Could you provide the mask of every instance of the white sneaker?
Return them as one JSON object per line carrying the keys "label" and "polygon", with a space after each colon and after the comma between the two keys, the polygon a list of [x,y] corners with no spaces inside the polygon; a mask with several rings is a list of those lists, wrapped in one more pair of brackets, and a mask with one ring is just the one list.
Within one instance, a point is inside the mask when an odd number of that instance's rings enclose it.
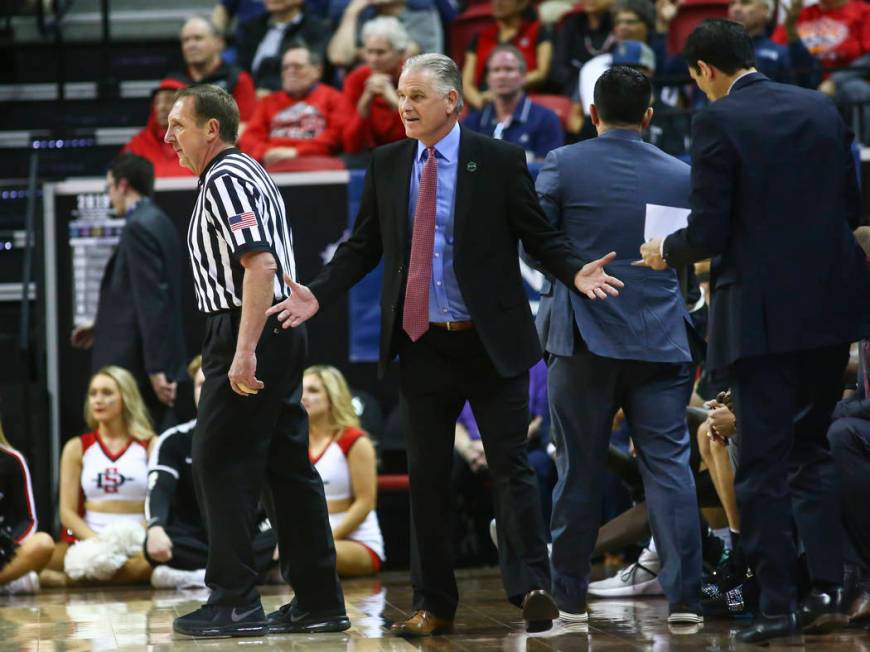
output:
{"label": "white sneaker", "polygon": [[690,611],[674,611],[676,612],[670,613],[667,620],[668,624],[680,624],[691,625],[700,624],[704,622],[703,616],[698,613]]}
{"label": "white sneaker", "polygon": [[588,615],[588,610],[581,613],[573,613],[560,610],[559,613],[559,618],[563,623],[572,625],[588,623],[589,618]]}
{"label": "white sneaker", "polygon": [[34,594],[40,592],[40,584],[38,575],[35,571],[30,571],[24,575],[8,583],[0,585],[0,594],[10,595],[21,594]]}
{"label": "white sneaker", "polygon": [[637,562],[619,571],[614,576],[607,579],[589,583],[588,594],[597,597],[626,597],[646,595],[663,595],[664,593],[658,580],[657,575],[661,567],[657,553],[645,547]]}
{"label": "white sneaker", "polygon": [[199,569],[190,571],[177,569],[164,565],[160,565],[153,569],[151,577],[151,584],[154,588],[161,589],[192,589],[205,587],[205,569]]}

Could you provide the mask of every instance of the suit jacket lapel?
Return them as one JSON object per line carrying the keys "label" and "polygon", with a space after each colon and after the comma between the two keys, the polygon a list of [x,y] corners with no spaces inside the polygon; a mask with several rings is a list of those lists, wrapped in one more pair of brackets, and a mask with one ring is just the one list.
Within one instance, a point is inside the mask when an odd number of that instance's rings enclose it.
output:
{"label": "suit jacket lapel", "polygon": [[407,139],[405,147],[401,148],[398,154],[399,158],[395,189],[392,195],[392,213],[396,222],[395,227],[399,245],[405,259],[407,258],[410,250],[410,236],[408,226],[411,216],[409,212],[410,185],[414,164],[414,159],[417,149],[417,140]]}
{"label": "suit jacket lapel", "polygon": [[455,245],[457,249],[462,241],[462,234],[470,216],[474,193],[474,184],[476,172],[479,164],[476,160],[477,149],[474,144],[473,137],[469,135],[469,131],[460,126],[460,142],[454,206],[454,222],[453,226]]}

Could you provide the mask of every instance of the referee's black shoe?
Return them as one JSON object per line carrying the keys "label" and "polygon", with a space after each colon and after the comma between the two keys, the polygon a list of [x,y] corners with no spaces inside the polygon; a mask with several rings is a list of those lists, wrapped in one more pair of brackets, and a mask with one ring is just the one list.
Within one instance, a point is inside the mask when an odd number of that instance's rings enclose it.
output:
{"label": "referee's black shoe", "polygon": [[173,623],[173,628],[176,633],[196,637],[231,637],[262,636],[268,633],[268,623],[261,604],[259,600],[246,606],[238,607],[205,604],[192,613],[176,618]]}
{"label": "referee's black shoe", "polygon": [[276,610],[268,615],[268,630],[270,634],[293,633],[323,633],[344,631],[350,628],[351,622],[344,611],[328,613],[320,612],[311,612],[301,609],[295,599]]}

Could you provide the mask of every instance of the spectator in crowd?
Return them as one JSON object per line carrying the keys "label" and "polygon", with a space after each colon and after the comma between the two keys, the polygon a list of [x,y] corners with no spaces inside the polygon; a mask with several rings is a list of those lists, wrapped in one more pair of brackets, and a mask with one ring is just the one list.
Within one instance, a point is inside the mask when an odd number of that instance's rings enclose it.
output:
{"label": "spectator in crowd", "polygon": [[[237,48],[239,65],[251,73],[259,94],[282,89],[282,54],[292,47],[305,47],[312,51],[322,62],[331,33],[328,21],[305,11],[303,0],[265,0],[267,13],[242,23],[238,26]],[[324,72],[321,65],[320,74]]]}
{"label": "spectator in crowd", "polygon": [[[85,420],[90,431],[67,442],[63,449],[61,460],[59,514],[64,532],[47,569],[40,576],[46,585],[65,585],[70,581],[102,581],[112,584],[127,584],[148,582],[152,570],[141,551],[145,519],[144,507],[147,490],[148,456],[154,433],[134,377],[122,368],[110,366],[100,370],[91,378],[85,403]],[[138,535],[139,552],[128,556],[123,565],[113,571],[105,568],[104,548],[88,547],[94,567],[88,568],[76,550],[79,572],[74,574],[70,567],[70,554],[76,548],[93,539],[101,544],[100,535],[106,537],[119,532],[118,526],[132,528]]]}
{"label": "spectator in crowd", "polygon": [[189,176],[193,173],[179,165],[177,155],[171,145],[164,142],[164,137],[168,123],[168,115],[174,102],[175,92],[181,88],[185,87],[185,83],[176,79],[168,78],[161,81],[157,89],[153,92],[151,110],[145,128],[133,137],[124,148],[123,152],[134,154],[150,161],[154,168],[155,177]]}
{"label": "spectator in crowd", "polygon": [[649,45],[655,54],[657,66],[661,66],[667,59],[665,37],[656,31],[656,13],[654,5],[647,0],[618,0],[614,6],[613,29],[614,38],[618,42],[631,40],[640,41]]}
{"label": "spectator in crowd", "polygon": [[243,23],[260,17],[266,13],[266,9],[264,0],[219,0],[212,12],[211,17],[211,21],[221,33],[226,34],[233,19],[236,19],[236,28]]}
{"label": "spectator in crowd", "polygon": [[182,280],[180,243],[174,224],[152,200],[154,178],[152,165],[141,157],[128,153],[119,155],[112,163],[106,177],[106,190],[116,215],[126,220],[118,245],[106,266],[102,279],[95,323],[78,326],[72,333],[72,346],[87,349],[92,348],[91,361],[92,371],[111,365],[122,367],[134,376],[154,422],[166,426],[175,423],[172,410],[179,380],[183,380],[186,354],[181,314]]}
{"label": "spectator in crowd", "polygon": [[377,493],[377,477],[374,447],[360,427],[360,423],[352,404],[351,394],[342,372],[330,366],[314,366],[304,370],[302,404],[309,417],[309,455],[323,481],[330,521],[336,548],[336,564],[339,575],[345,577],[372,575],[378,573],[385,558],[383,539],[375,510]]}
{"label": "spectator in crowd", "polygon": [[[755,55],[756,66],[759,71],[775,81],[785,83],[794,82],[792,66],[792,50],[798,55],[798,62],[810,67],[814,64],[812,58],[799,39],[794,41],[794,48],[790,42],[789,47],[772,41],[767,35],[767,26],[773,11],[773,0],[731,0],[728,11],[728,17],[744,26],[752,39]],[[805,59],[800,55],[806,55]]]}
{"label": "spectator in crowd", "polygon": [[486,82],[493,99],[479,110],[466,115],[463,125],[475,131],[516,144],[525,149],[528,160],[543,160],[549,152],[564,144],[564,133],[558,117],[553,111],[533,102],[523,90],[526,68],[526,62],[521,52],[511,45],[502,44],[493,49],[488,57]]}
{"label": "spectator in crowd", "polygon": [[462,74],[464,101],[473,109],[481,109],[484,103],[493,99],[492,91],[486,91],[485,80],[486,64],[493,49],[500,44],[513,44],[522,54],[526,63],[526,71],[523,83],[524,88],[533,88],[544,82],[548,77],[553,55],[553,48],[551,30],[535,18],[529,0],[492,0],[492,9],[494,23],[481,29],[471,40],[467,48]]}
{"label": "spectator in crowd", "polygon": [[282,60],[283,89],[270,94],[259,101],[253,117],[239,141],[239,148],[267,166],[304,156],[328,156],[341,152],[346,126],[354,110],[340,92],[318,81],[322,72],[322,61],[320,55],[304,46],[294,46],[285,53]]}
{"label": "spectator in crowd", "polygon": [[821,0],[817,3],[805,7],[803,0],[795,0],[789,5],[784,22],[777,27],[772,36],[773,41],[780,44],[791,44],[800,40],[812,56],[820,62],[825,70],[845,67],[870,51],[870,6],[858,0]]}
{"label": "spectator in crowd", "polygon": [[[155,588],[196,588],[205,586],[205,570],[208,554],[208,538],[197,500],[191,462],[192,442],[196,418],[167,431],[158,438],[150,454],[148,492],[145,508],[147,529],[144,547],[145,557],[153,568],[151,583]],[[276,537],[268,524],[252,534],[257,570],[263,574],[275,565]],[[202,371],[202,358],[198,355],[187,367],[193,383],[194,402],[198,405],[205,377]]]}
{"label": "spectator in crowd", "polygon": [[346,77],[343,92],[347,101],[355,110],[347,127],[346,138],[346,150],[350,153],[355,153],[405,138],[405,130],[398,112],[398,97],[396,88],[409,41],[407,32],[396,17],[382,16],[367,22],[362,29],[363,54],[366,64],[357,68]]}
{"label": "spectator in crowd", "polygon": [[420,52],[443,52],[443,35],[437,12],[432,8],[417,10],[411,9],[404,0],[351,0],[343,12],[338,26],[329,44],[328,54],[331,64],[348,68],[353,66],[361,57],[360,49],[364,44],[361,38],[361,28],[367,22],[377,17],[395,17],[401,22],[409,37],[409,41],[405,49],[404,56],[411,56]]}
{"label": "spectator in crowd", "polygon": [[567,15],[556,30],[553,61],[551,73],[551,79],[562,88],[564,94],[570,97],[576,96],[580,70],[585,63],[596,56],[609,52],[615,40],[613,29],[613,16],[611,10],[614,0],[586,0],[583,4],[583,10]]}
{"label": "spectator in crowd", "polygon": [[47,566],[54,552],[54,542],[48,534],[36,531],[38,526],[29,469],[26,460],[8,441],[0,424],[0,595],[35,593],[40,589],[38,574]]}
{"label": "spectator in crowd", "polygon": [[253,111],[256,100],[254,84],[250,75],[239,67],[225,63],[221,55],[225,44],[221,33],[209,19],[196,16],[187,20],[181,31],[180,39],[185,68],[168,76],[186,86],[197,84],[213,84],[219,86],[231,94],[238,104],[242,122],[246,122]]}

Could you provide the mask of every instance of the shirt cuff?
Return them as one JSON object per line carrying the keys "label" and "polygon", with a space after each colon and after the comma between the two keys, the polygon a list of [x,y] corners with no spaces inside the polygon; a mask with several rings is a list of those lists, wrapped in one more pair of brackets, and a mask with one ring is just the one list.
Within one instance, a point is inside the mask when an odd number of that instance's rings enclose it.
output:
{"label": "shirt cuff", "polygon": [[665,241],[667,236],[663,238],[662,239],[660,245],[660,256],[664,261],[664,247]]}

